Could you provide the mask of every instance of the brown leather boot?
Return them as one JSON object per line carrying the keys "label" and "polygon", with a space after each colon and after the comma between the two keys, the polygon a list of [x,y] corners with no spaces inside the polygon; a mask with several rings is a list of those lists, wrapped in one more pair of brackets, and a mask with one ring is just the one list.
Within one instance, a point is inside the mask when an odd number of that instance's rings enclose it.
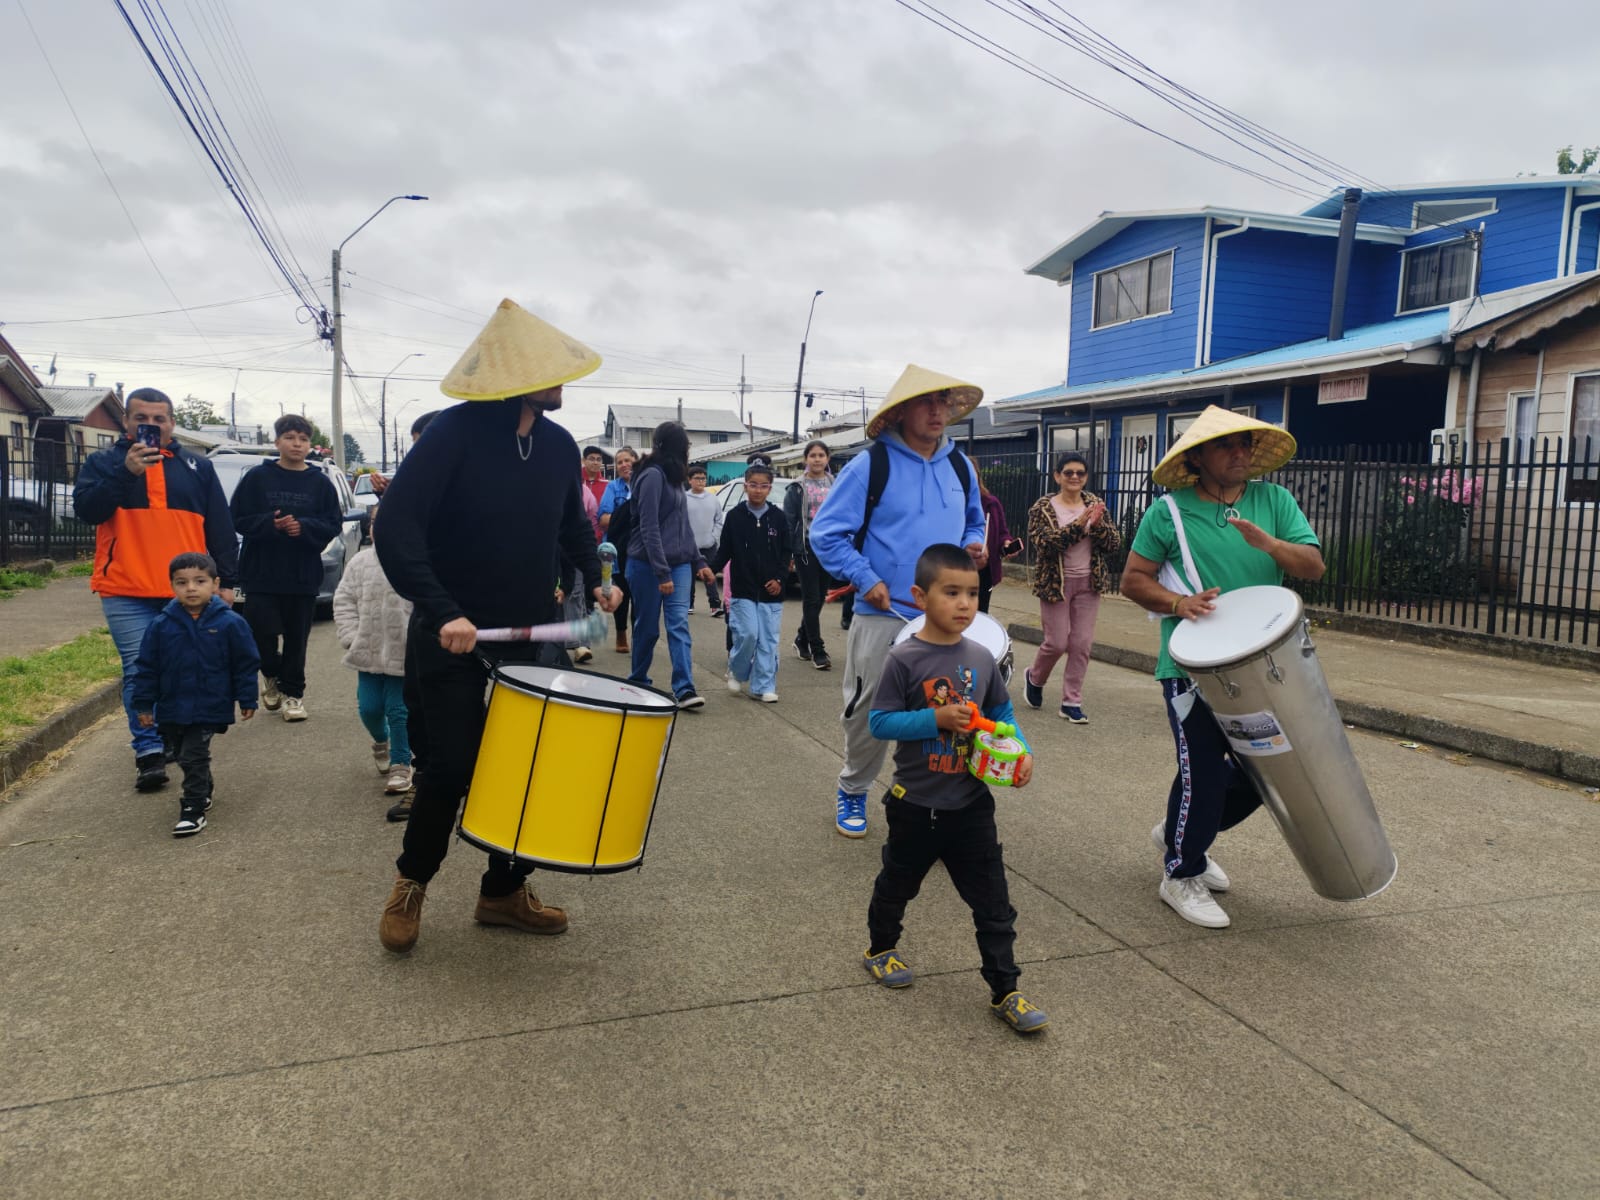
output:
{"label": "brown leather boot", "polygon": [[380,919],[379,933],[380,941],[385,948],[395,953],[407,953],[415,946],[419,933],[421,912],[427,886],[404,877],[397,877]]}
{"label": "brown leather boot", "polygon": [[615,647],[616,652],[620,654],[626,654],[631,653],[627,634],[620,631],[617,635]]}
{"label": "brown leather boot", "polygon": [[480,895],[474,915],[476,921],[483,924],[505,926],[537,934],[560,934],[568,928],[567,914],[563,909],[542,904],[530,887],[524,886],[504,897],[488,897]]}

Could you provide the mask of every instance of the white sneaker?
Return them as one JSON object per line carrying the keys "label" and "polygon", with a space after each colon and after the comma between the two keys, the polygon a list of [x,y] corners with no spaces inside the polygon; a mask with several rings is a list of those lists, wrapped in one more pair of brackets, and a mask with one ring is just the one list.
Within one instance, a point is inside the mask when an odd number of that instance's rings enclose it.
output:
{"label": "white sneaker", "polygon": [[761,702],[770,704],[779,702],[779,697],[777,693],[769,691],[762,693],[751,693],[752,698]]}
{"label": "white sneaker", "polygon": [[377,771],[381,774],[387,774],[390,769],[390,756],[389,745],[388,741],[372,742],[372,753]]}
{"label": "white sneaker", "polygon": [[303,701],[301,697],[284,696],[282,703],[283,718],[287,722],[296,722],[305,720],[307,716]]}
{"label": "white sneaker", "polygon": [[727,689],[731,692],[736,693],[742,690],[743,685],[730,672],[725,676]]}
{"label": "white sneaker", "polygon": [[[1208,889],[1215,892],[1227,892],[1232,884],[1229,878],[1218,864],[1208,856],[1206,860],[1206,868],[1199,877]],[[1158,822],[1152,830],[1151,840],[1164,855],[1166,848],[1164,838],[1164,822]]]}
{"label": "white sneaker", "polygon": [[1158,890],[1158,896],[1184,919],[1199,926],[1218,929],[1228,927],[1230,919],[1217,903],[1200,877],[1163,878]]}
{"label": "white sneaker", "polygon": [[584,664],[593,660],[593,651],[587,646],[577,646],[571,652],[571,656],[575,664]]}
{"label": "white sneaker", "polygon": [[282,697],[279,691],[276,680],[263,676],[260,696],[262,707],[269,711],[276,711],[280,708]]}
{"label": "white sneaker", "polygon": [[411,788],[413,777],[413,768],[409,765],[395,764],[390,768],[385,786],[385,794],[394,795],[402,794]]}

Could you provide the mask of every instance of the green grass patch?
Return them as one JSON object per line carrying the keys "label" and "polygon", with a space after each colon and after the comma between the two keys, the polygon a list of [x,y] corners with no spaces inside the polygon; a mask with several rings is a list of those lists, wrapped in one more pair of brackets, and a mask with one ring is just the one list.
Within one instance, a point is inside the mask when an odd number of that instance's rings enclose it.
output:
{"label": "green grass patch", "polygon": [[8,566],[0,566],[0,599],[9,599],[21,590],[27,588],[42,588],[48,585],[52,577],[39,575],[32,572],[18,570]]}
{"label": "green grass patch", "polygon": [[82,560],[59,566],[56,571],[56,578],[87,578],[92,576],[94,572],[94,562],[90,560]]}
{"label": "green grass patch", "polygon": [[75,703],[107,682],[121,678],[121,660],[107,630],[103,629],[81,636],[68,643],[27,656],[0,659],[0,748],[7,748],[21,739],[29,730],[54,713]]}

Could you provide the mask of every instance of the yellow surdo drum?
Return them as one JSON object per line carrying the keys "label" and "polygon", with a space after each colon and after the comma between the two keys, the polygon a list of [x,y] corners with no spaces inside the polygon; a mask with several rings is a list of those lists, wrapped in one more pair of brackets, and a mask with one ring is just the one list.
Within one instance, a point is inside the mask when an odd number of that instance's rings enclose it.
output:
{"label": "yellow surdo drum", "polygon": [[544,868],[579,873],[606,873],[631,869],[641,863],[677,711],[674,700],[662,692],[606,676],[524,664],[503,664],[495,669],[482,742],[458,832],[470,844]]}

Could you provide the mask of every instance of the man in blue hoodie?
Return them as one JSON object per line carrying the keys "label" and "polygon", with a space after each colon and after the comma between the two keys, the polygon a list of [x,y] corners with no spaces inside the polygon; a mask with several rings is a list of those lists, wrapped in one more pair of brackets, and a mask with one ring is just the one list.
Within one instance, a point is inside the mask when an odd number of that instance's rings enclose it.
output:
{"label": "man in blue hoodie", "polygon": [[[911,593],[917,559],[928,546],[943,542],[964,546],[979,569],[986,564],[983,508],[972,465],[945,435],[946,426],[967,416],[982,401],[982,388],[912,364],[907,366],[866,428],[874,448],[849,462],[811,524],[811,545],[824,569],[854,586],[857,598],[843,674],[845,757],[836,795],[836,830],[846,837],[862,838],[867,830],[866,794],[882,765],[888,743],[873,738],[868,724],[869,708],[889,647],[906,622],[920,615]],[[874,496],[873,459],[880,461],[881,495]]]}

